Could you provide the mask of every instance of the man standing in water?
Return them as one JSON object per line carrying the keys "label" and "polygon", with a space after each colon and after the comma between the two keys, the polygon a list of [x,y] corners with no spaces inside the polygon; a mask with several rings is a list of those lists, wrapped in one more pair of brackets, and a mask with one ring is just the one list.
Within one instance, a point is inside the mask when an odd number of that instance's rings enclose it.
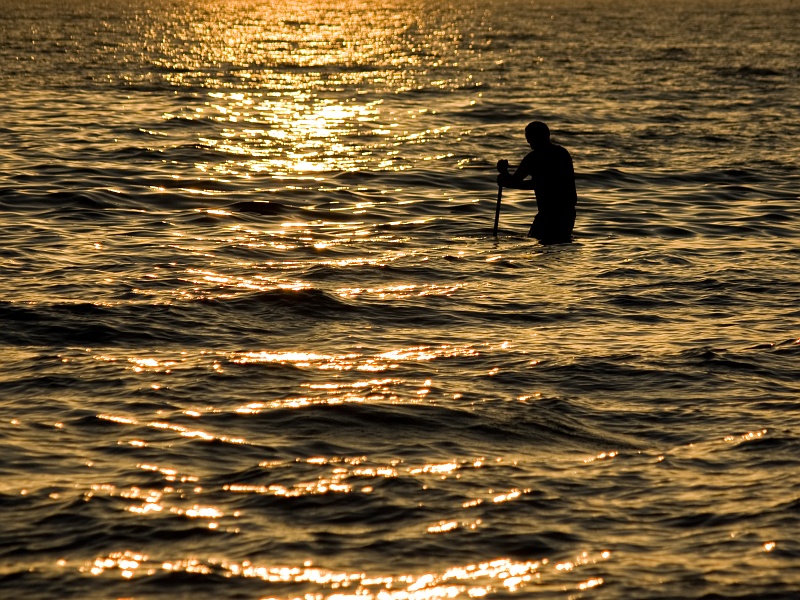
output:
{"label": "man standing in water", "polygon": [[544,244],[570,243],[576,215],[577,198],[573,165],[569,152],[561,146],[551,142],[549,127],[544,123],[537,120],[528,124],[525,130],[526,138],[532,149],[523,159],[514,174],[508,173],[509,165],[507,160],[499,160],[496,167],[500,174],[497,179],[499,186],[515,189],[534,189],[538,211],[527,236],[536,238]]}

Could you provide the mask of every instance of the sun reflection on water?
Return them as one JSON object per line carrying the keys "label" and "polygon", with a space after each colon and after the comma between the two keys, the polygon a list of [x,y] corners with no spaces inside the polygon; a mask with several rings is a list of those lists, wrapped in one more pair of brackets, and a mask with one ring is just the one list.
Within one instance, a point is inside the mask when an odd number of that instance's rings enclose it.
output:
{"label": "sun reflection on water", "polygon": [[[407,364],[476,357],[499,350],[508,351],[510,342],[395,346],[339,352],[301,348],[237,351],[207,351],[189,356],[186,352],[92,356],[104,368],[119,368],[137,381],[144,380],[147,393],[164,394],[168,378],[198,372],[230,373],[244,369],[257,371],[267,365],[297,369],[296,379],[284,396],[206,407],[178,406],[150,417],[100,413],[97,418],[119,425],[129,433],[119,441],[132,452],[170,442],[169,434],[202,447],[206,442],[249,443],[246,439],[232,436],[236,428],[217,429],[214,419],[220,415],[256,422],[256,414],[270,410],[349,402],[419,402],[438,392],[436,378],[409,378],[401,368]],[[502,464],[516,465],[515,457],[476,456],[422,461],[397,458],[313,454],[262,460],[244,476],[228,475],[206,492],[205,473],[184,471],[181,467],[146,456],[137,457],[136,468],[161,478],[164,484],[92,489],[93,494],[117,499],[128,518],[153,520],[184,519],[208,535],[237,535],[255,515],[254,506],[274,503],[288,507],[307,497],[316,502],[380,502],[397,482],[410,482],[422,489],[433,489],[500,468]],[[309,564],[288,566],[221,558],[173,555],[150,559],[150,547],[104,555],[82,565],[81,571],[96,576],[131,578],[178,572],[317,586],[313,598],[365,598],[384,599],[481,597],[495,593],[523,593],[528,586],[556,585],[579,591],[603,585],[603,579],[592,572],[580,577],[571,573],[587,564],[609,558],[608,552],[593,558],[588,554],[552,563],[545,557],[533,562],[500,558],[482,563],[448,567],[426,573],[367,573],[356,570],[329,570]],[[412,535],[448,542],[464,535],[481,535],[493,511],[498,513],[531,500],[531,488],[487,485],[465,497],[457,497],[450,507],[411,526]],[[596,456],[592,460],[614,457],[615,450]],[[281,597],[301,597],[309,588]]]}
{"label": "sun reflection on water", "polygon": [[399,284],[387,286],[362,288],[363,287],[342,288],[338,289],[336,293],[343,298],[353,298],[367,296],[372,296],[379,300],[394,299],[405,299],[414,297],[431,296],[450,296],[455,292],[465,287],[468,284],[458,283],[456,284]]}
{"label": "sun reflection on water", "polygon": [[[315,566],[310,560],[296,566],[287,565],[261,564],[249,560],[237,561],[213,558],[202,560],[196,557],[158,561],[143,553],[126,550],[98,557],[80,566],[78,571],[96,576],[116,574],[125,579],[136,577],[150,577],[165,572],[183,572],[202,575],[218,574],[228,578],[259,579],[269,583],[314,584],[321,591],[305,598],[336,600],[442,600],[446,598],[479,598],[493,593],[518,592],[532,585],[548,590],[567,589],[559,573],[584,565],[594,564],[608,559],[611,555],[607,550],[593,556],[584,551],[567,570],[562,562],[555,566],[546,558],[533,561],[523,561],[500,558],[468,564],[449,567],[439,571],[417,574],[371,574],[361,571],[338,571]],[[603,585],[604,581],[602,577],[594,577],[571,585],[572,589],[583,590]],[[288,596],[266,596],[271,600],[278,600]],[[68,566],[67,561],[59,561],[58,565],[64,569]]]}
{"label": "sun reflection on water", "polygon": [[441,359],[467,356],[472,357],[480,355],[479,351],[472,345],[454,345],[444,344],[439,346],[421,346],[397,349],[379,353],[372,356],[365,356],[360,353],[350,353],[337,355],[295,351],[277,352],[264,351],[231,353],[226,355],[227,359],[234,363],[243,364],[274,363],[291,364],[299,368],[315,368],[321,370],[337,370],[344,371],[353,370],[378,372],[396,368],[399,361],[416,361],[423,362]]}
{"label": "sun reflection on water", "polygon": [[[196,104],[164,111],[163,122],[192,123],[201,130],[196,139],[201,148],[220,155],[218,160],[205,157],[194,165],[199,172],[223,179],[269,177],[274,180],[323,181],[328,173],[366,170],[401,171],[413,168],[413,162],[440,160],[454,155],[442,148],[403,152],[404,146],[422,146],[450,135],[451,125],[438,116],[439,104],[393,102],[394,96],[420,91],[444,92],[470,88],[479,96],[481,69],[460,69],[463,61],[480,54],[487,41],[463,38],[463,25],[482,18],[477,7],[430,13],[420,19],[419,7],[402,3],[386,6],[354,1],[304,4],[282,1],[250,5],[247,19],[236,18],[240,11],[217,9],[190,19],[183,10],[164,16],[165,29],[147,31],[147,44],[158,50],[150,55],[161,79],[176,88],[187,87],[209,90]],[[156,126],[144,130],[153,137],[166,135]]]}
{"label": "sun reflection on water", "polygon": [[[244,444],[248,442],[244,438],[225,435],[216,435],[199,429],[187,427],[161,420],[153,421],[145,421],[141,422],[136,419],[129,417],[104,413],[100,413],[96,415],[98,419],[114,422],[127,425],[144,425],[153,429],[174,431],[182,437],[191,438],[197,438],[204,441],[218,441],[233,444]],[[160,471],[166,475],[174,477],[174,473],[168,473],[161,469],[144,464],[141,468]],[[143,440],[135,440],[128,442],[132,445],[137,446],[146,446],[147,442]]]}
{"label": "sun reflection on water", "polygon": [[[298,74],[285,82],[293,88],[265,93],[248,89],[243,92],[211,91],[202,107],[187,107],[180,111],[164,113],[163,120],[196,121],[210,126],[197,140],[202,146],[221,155],[219,162],[199,162],[195,166],[201,173],[219,178],[248,178],[264,173],[274,180],[300,180],[325,181],[319,174],[362,170],[405,171],[413,167],[397,148],[407,145],[423,145],[448,135],[451,128],[448,124],[425,126],[424,122],[438,113],[434,110],[404,110],[402,115],[392,114],[399,109],[382,110],[383,99],[361,101],[356,97],[345,99],[326,98],[308,89],[302,75]],[[454,156],[450,151],[421,155],[419,160],[426,161],[448,159]],[[419,121],[418,130],[400,129],[397,120],[413,123]],[[210,191],[184,189],[189,192],[214,194]]]}
{"label": "sun reflection on water", "polygon": [[[260,93],[236,93],[212,92],[206,106],[212,114],[205,118],[227,125],[217,138],[204,137],[199,140],[218,152],[244,158],[219,164],[213,170],[221,176],[238,175],[243,166],[252,172],[266,172],[279,179],[291,174],[332,171],[353,170],[372,162],[371,156],[377,145],[366,143],[358,145],[344,144],[342,140],[349,135],[368,136],[386,136],[392,129],[378,126],[380,100],[362,104],[317,98],[310,94],[297,91],[286,91],[272,93],[266,98]],[[392,165],[392,160],[385,160],[381,163],[385,169]]]}

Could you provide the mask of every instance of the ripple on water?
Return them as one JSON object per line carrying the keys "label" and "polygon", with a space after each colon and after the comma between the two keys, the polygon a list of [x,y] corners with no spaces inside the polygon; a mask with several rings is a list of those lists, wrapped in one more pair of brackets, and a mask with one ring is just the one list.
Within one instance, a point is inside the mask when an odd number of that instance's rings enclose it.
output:
{"label": "ripple on water", "polygon": [[[5,2],[0,67],[5,119],[0,131],[1,329],[0,596],[107,598],[360,598],[591,597],[791,597],[798,587],[797,412],[797,170],[787,150],[797,146],[796,8],[787,0],[720,6],[678,1],[670,12],[631,2],[622,13],[600,3],[494,8],[475,0],[447,8],[431,2],[204,3],[203,8],[156,2],[23,3]],[[525,238],[536,208],[531,192],[504,190],[499,235],[492,236],[498,157],[516,161],[528,150],[520,127],[543,118],[576,160],[579,198],[576,244],[545,247]]]}

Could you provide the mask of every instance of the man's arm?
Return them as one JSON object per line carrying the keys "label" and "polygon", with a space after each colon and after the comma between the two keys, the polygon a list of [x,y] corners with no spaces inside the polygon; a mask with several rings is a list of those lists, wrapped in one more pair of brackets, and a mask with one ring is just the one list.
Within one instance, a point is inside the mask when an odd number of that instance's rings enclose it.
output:
{"label": "man's arm", "polygon": [[531,165],[532,163],[531,154],[527,154],[513,174],[508,172],[509,166],[508,160],[500,160],[497,164],[497,169],[499,173],[497,180],[499,185],[506,188],[515,189],[533,189],[534,184],[532,180],[525,180],[532,173]]}

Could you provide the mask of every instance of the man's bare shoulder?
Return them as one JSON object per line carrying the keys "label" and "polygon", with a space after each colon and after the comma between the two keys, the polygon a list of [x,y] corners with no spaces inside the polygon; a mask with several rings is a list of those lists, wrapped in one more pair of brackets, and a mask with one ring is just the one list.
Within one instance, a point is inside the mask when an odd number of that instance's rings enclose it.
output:
{"label": "man's bare shoulder", "polygon": [[564,147],[558,144],[552,144],[554,148],[556,151],[564,156],[572,158],[568,150]]}
{"label": "man's bare shoulder", "polygon": [[524,164],[526,166],[536,163],[536,151],[531,151],[522,158],[520,165],[521,169]]}

